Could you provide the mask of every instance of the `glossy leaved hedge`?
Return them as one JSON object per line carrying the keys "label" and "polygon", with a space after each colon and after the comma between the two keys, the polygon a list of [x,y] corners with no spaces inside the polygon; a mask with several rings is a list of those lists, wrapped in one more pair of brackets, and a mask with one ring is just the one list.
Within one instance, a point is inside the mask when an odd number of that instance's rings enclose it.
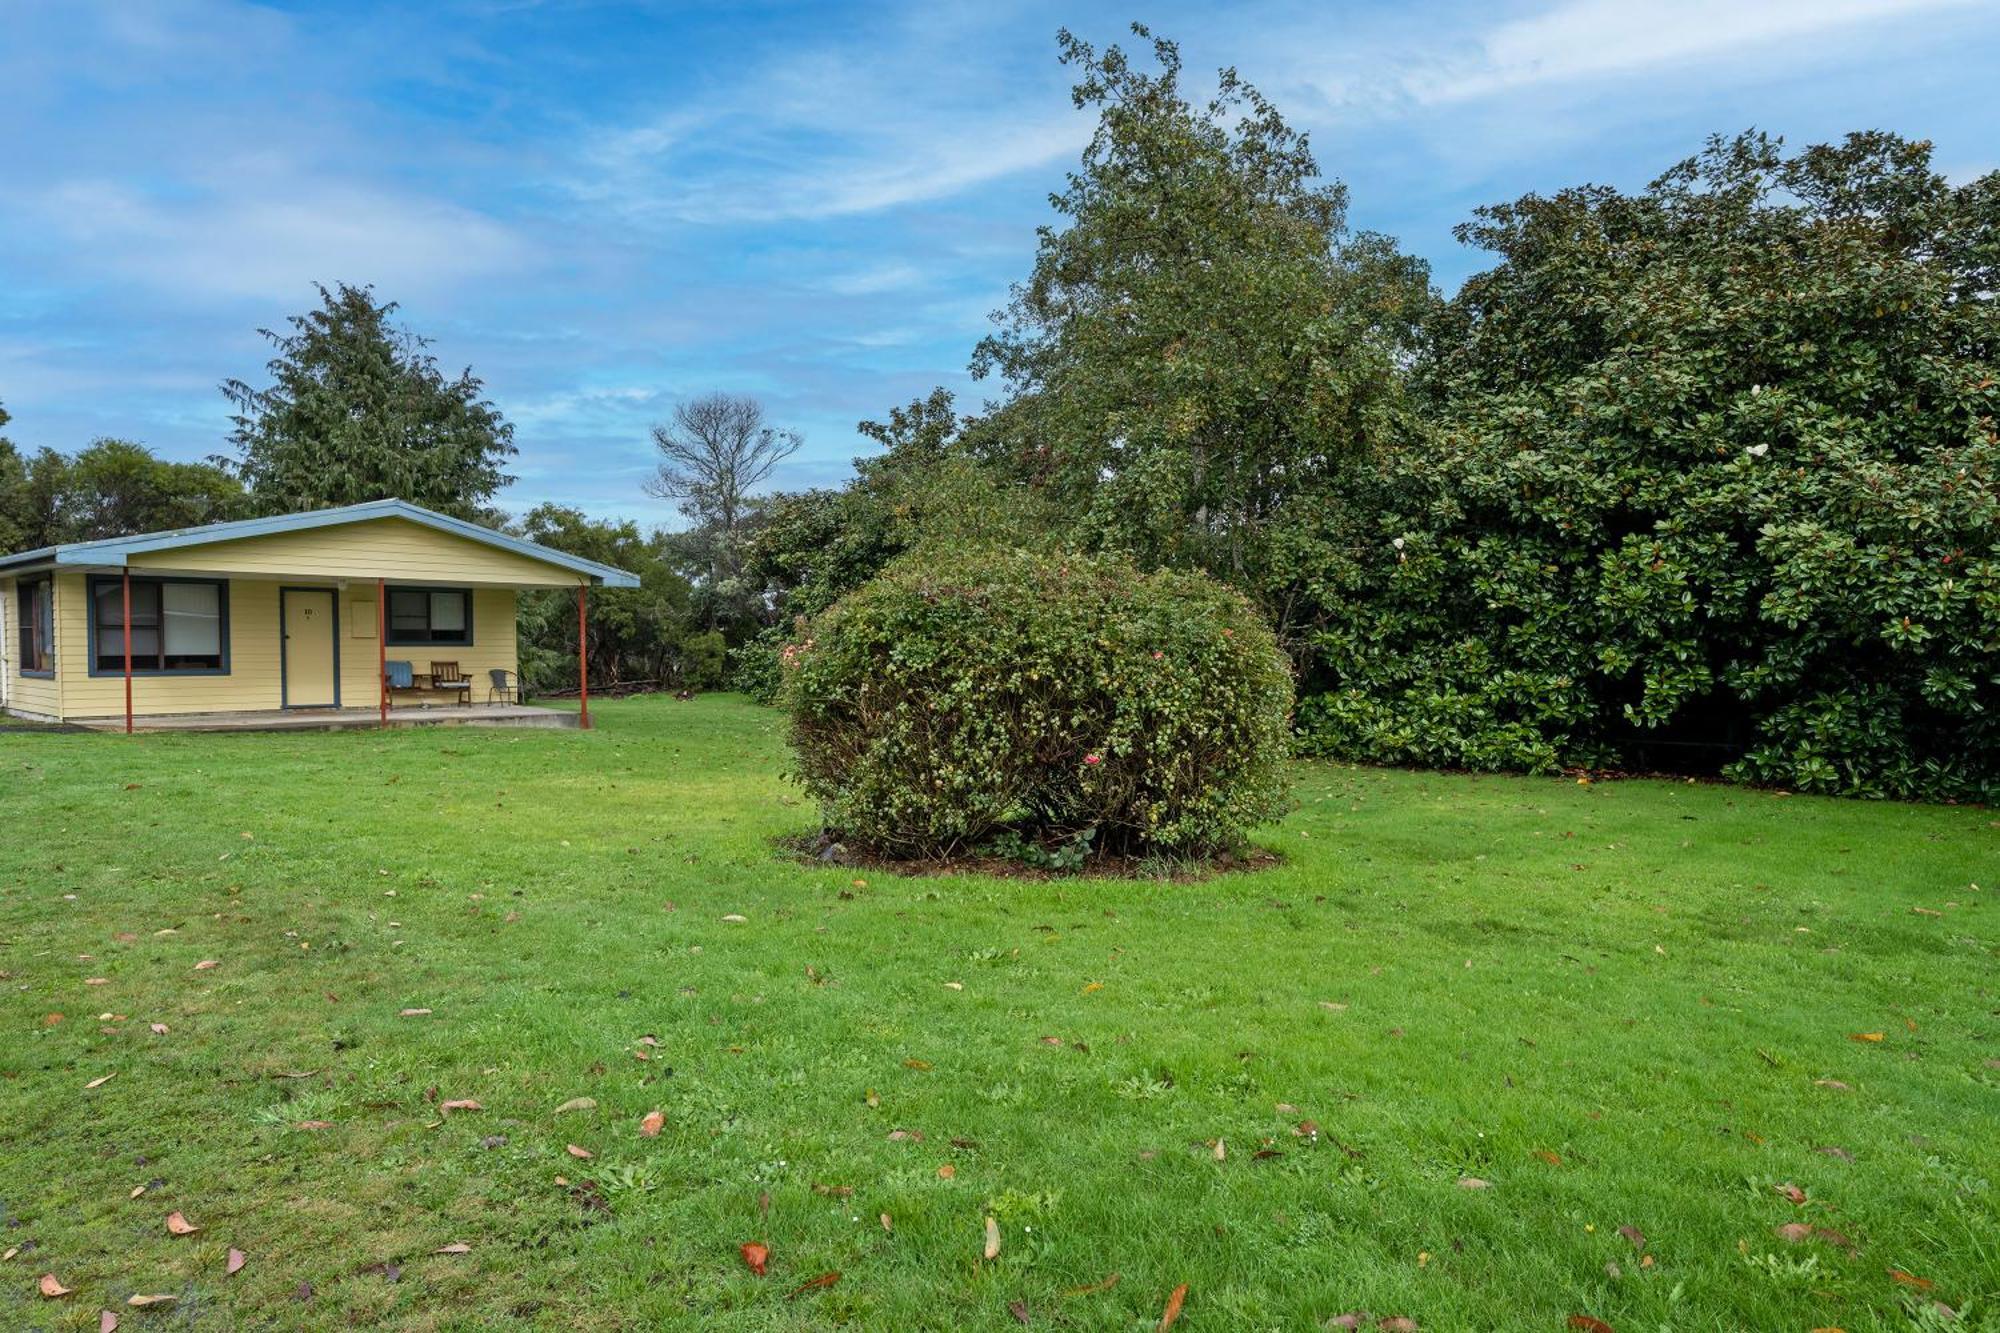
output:
{"label": "glossy leaved hedge", "polygon": [[1089,834],[1096,849],[1125,854],[1194,855],[1227,847],[1282,808],[1292,686],[1289,662],[1247,598],[1200,574],[1142,573],[1119,561],[1008,550],[927,548],[907,556],[812,620],[804,637],[784,651],[785,688],[798,779],[821,804],[827,826],[849,841],[892,856],[946,856],[1003,841],[1051,845]]}

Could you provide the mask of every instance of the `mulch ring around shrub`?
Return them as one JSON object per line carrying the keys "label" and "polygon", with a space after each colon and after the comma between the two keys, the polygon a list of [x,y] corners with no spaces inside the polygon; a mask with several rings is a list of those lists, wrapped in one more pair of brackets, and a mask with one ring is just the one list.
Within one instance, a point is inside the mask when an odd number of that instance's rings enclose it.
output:
{"label": "mulch ring around shrub", "polygon": [[[1263,871],[1284,863],[1282,854],[1260,847],[1204,858],[1154,858],[1091,853],[1077,870],[1058,871],[1031,866],[1014,859],[977,853],[935,858],[894,858],[876,855],[836,842],[829,844],[824,834],[801,834],[772,839],[775,846],[790,860],[833,869],[865,870],[908,877],[947,875],[972,875],[1040,881],[1073,878],[1142,879],[1193,882],[1224,874]],[[835,857],[825,855],[829,849],[839,849]]]}

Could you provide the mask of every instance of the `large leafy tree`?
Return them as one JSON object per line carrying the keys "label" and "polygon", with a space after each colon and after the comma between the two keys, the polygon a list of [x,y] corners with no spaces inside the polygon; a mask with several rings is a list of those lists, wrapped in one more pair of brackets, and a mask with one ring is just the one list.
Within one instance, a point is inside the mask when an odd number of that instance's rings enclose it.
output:
{"label": "large leafy tree", "polygon": [[1931,168],[1929,145],[1871,132],[1792,154],[1760,134],[1716,141],[1638,194],[1584,187],[1483,209],[1460,235],[1500,256],[1440,316],[1422,379],[1439,427],[1425,445],[1386,456],[1374,484],[1325,513],[1331,551],[1319,595],[1354,608],[1319,634],[1314,652],[1331,686],[1303,711],[1329,748],[1379,758],[1490,765],[1633,756],[1665,766],[1741,755],[1735,773],[1808,790],[1991,798],[2000,792],[2000,333],[1993,264],[2000,253],[2000,174],[1954,188]]}
{"label": "large leafy tree", "polygon": [[[688,583],[672,567],[660,534],[645,535],[630,521],[592,520],[573,507],[545,504],[533,508],[517,526],[522,535],[543,545],[638,573],[642,586],[631,589],[600,589],[590,593],[589,652],[593,686],[611,686],[638,681],[709,687],[720,683],[722,644],[710,641],[694,620]],[[565,591],[524,594],[520,606],[521,666],[531,689],[575,688],[577,659],[575,598]]]}
{"label": "large leafy tree", "polygon": [[[206,524],[242,516],[246,501],[241,485],[224,470],[206,464],[174,462],[158,458],[139,443],[101,438],[71,457],[46,448],[25,456],[8,440],[0,436],[0,552]],[[9,419],[0,409],[0,426]]]}
{"label": "large leafy tree", "polygon": [[1124,550],[1146,563],[1198,565],[1237,580],[1289,619],[1298,564],[1290,533],[1349,463],[1404,427],[1406,412],[1399,369],[1430,298],[1425,267],[1380,237],[1347,232],[1345,187],[1323,178],[1309,145],[1256,90],[1225,69],[1213,100],[1197,105],[1183,90],[1178,49],[1135,24],[1157,68],[1148,73],[1116,45],[1101,52],[1064,31],[1060,58],[1078,71],[1074,104],[1098,111],[1099,125],[1079,167],[1051,200],[1063,223],[1041,229],[1034,268],[975,355],[974,373],[1000,376],[1012,396],[977,432],[983,452],[1037,483],[1070,515],[1080,540]]}
{"label": "large leafy tree", "polygon": [[441,371],[426,339],[390,323],[397,304],[376,301],[372,288],[343,285],[319,288],[321,307],[288,320],[290,332],[259,330],[278,352],[266,367],[272,383],[260,388],[232,378],[221,387],[236,411],[231,439],[237,455],[226,462],[248,487],[257,507],[265,512],[284,512],[395,497],[460,517],[474,517],[510,478],[501,470],[513,455],[512,428],[483,396],[483,383],[467,369],[452,378]]}

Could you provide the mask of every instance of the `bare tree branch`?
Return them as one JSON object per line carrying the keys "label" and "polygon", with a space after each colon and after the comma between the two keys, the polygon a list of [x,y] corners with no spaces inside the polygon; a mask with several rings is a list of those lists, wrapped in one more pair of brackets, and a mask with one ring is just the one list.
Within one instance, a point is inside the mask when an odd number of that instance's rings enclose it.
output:
{"label": "bare tree branch", "polygon": [[676,405],[671,422],[653,426],[651,435],[662,457],[656,476],[645,485],[649,495],[679,501],[682,512],[695,521],[712,524],[726,535],[734,533],[748,493],[803,444],[797,431],[776,428],[767,422],[762,405],[752,397],[715,392]]}

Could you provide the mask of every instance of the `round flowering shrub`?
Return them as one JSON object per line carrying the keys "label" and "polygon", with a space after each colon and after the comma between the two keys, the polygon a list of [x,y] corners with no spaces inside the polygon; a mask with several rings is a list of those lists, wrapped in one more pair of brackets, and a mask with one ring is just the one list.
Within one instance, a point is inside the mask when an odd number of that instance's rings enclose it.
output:
{"label": "round flowering shrub", "polygon": [[1201,575],[1169,572],[1143,575],[1130,565],[1108,560],[1001,550],[926,550],[904,557],[810,622],[803,636],[780,653],[798,779],[821,804],[826,823],[839,837],[883,855],[932,858],[997,847],[1094,849],[1120,855],[1199,855],[1226,848],[1282,809],[1292,687],[1289,663],[1257,612],[1241,595]]}

